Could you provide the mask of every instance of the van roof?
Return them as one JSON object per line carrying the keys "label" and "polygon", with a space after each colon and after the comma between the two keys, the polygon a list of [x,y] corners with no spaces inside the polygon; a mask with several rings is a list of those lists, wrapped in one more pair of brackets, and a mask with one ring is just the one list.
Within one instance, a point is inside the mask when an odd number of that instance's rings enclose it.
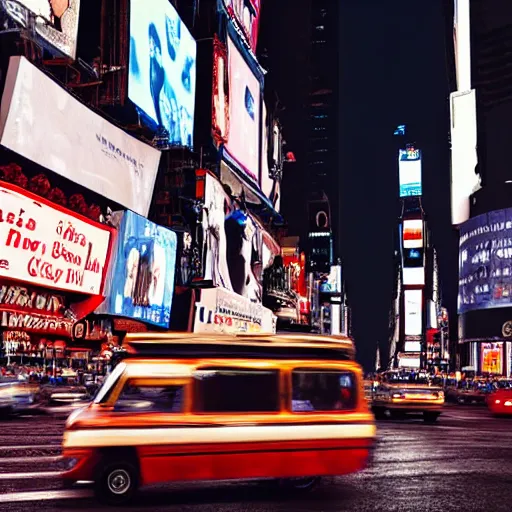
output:
{"label": "van roof", "polygon": [[343,336],[330,336],[298,333],[282,334],[238,334],[234,335],[218,334],[204,334],[168,332],[166,333],[139,333],[127,334],[123,343],[130,355],[157,357],[236,357],[256,358],[267,357],[271,358],[346,359],[355,359],[355,348],[351,339]]}

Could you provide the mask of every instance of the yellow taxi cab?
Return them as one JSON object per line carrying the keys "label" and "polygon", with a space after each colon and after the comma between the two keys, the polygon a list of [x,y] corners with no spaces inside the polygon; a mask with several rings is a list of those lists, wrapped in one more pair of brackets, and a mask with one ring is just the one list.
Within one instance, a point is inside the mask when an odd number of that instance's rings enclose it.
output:
{"label": "yellow taxi cab", "polygon": [[130,355],[118,363],[91,404],[68,417],[63,440],[64,484],[92,480],[98,498],[116,506],[129,501],[139,486],[165,482],[236,479],[276,479],[301,488],[311,487],[320,476],[348,474],[367,467],[376,432],[374,418],[365,400],[361,367],[354,361],[354,346],[349,338],[297,334],[289,335],[200,335],[171,333],[161,334],[129,334],[124,343]]}
{"label": "yellow taxi cab", "polygon": [[377,419],[383,419],[387,411],[393,418],[400,418],[409,413],[422,413],[425,422],[434,423],[442,412],[445,399],[442,387],[433,385],[426,374],[417,371],[399,370],[390,370],[379,375],[379,379],[372,389],[372,408]]}

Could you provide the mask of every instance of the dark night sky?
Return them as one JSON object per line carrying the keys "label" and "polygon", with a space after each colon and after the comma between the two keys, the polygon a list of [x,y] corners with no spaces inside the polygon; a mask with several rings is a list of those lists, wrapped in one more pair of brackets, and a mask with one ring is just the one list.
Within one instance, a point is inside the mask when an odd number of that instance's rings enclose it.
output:
{"label": "dark night sky", "polygon": [[398,172],[392,132],[396,125],[402,123],[409,125],[418,145],[423,151],[424,208],[430,223],[433,241],[438,249],[444,297],[452,311],[456,295],[456,241],[450,225],[449,194],[449,93],[446,69],[444,20],[440,0],[395,0],[384,2],[377,0],[351,0],[342,2],[340,17],[340,95],[342,202],[342,247],[349,298],[353,306],[354,333],[362,363],[370,365],[377,340],[387,338],[388,313],[391,301],[393,238],[397,215]]}
{"label": "dark night sky", "polygon": [[[341,250],[349,299],[353,308],[353,327],[360,361],[370,370],[378,341],[386,342],[393,277],[394,232],[399,211],[396,141],[392,136],[395,125],[403,123],[409,125],[415,142],[423,151],[424,208],[429,219],[433,242],[438,249],[444,301],[454,317],[456,301],[457,243],[450,224],[449,195],[449,92],[445,51],[445,25],[441,0],[340,0],[339,61],[332,64],[332,73],[339,73],[339,137],[340,159],[338,168],[332,171],[341,173],[341,233]],[[285,136],[300,162],[307,157],[303,153],[307,131],[304,90],[307,80],[307,58],[301,60],[302,53],[307,51],[308,0],[282,0],[279,7],[273,7],[271,20],[265,15],[262,38],[267,41],[271,55],[269,76],[287,107],[283,115]],[[303,223],[304,215],[297,211],[297,198],[307,190],[307,183],[299,187],[297,178],[306,176],[303,164],[288,170],[283,184],[294,209],[285,209],[291,228],[295,229]]]}

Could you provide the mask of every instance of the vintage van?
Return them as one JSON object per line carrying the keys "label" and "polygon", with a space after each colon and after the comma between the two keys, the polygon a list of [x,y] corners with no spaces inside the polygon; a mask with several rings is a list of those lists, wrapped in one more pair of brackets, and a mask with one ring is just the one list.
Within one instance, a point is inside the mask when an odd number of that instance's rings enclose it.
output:
{"label": "vintage van", "polygon": [[92,481],[99,499],[115,506],[129,501],[139,486],[166,482],[238,479],[274,479],[302,488],[309,488],[320,476],[345,474],[364,469],[368,463],[376,432],[373,414],[369,411],[364,393],[361,367],[354,361],[353,341],[346,338],[297,334],[283,335],[200,335],[177,333],[153,334],[129,334],[124,343],[130,355],[118,363],[91,404],[68,417],[63,440],[64,482]]}

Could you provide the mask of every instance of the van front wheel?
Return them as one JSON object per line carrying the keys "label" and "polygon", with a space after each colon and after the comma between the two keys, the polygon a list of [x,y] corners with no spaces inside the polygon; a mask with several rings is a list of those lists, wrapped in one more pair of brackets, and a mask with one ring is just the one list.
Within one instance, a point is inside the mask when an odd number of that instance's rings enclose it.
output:
{"label": "van front wheel", "polygon": [[107,462],[102,469],[100,474],[96,481],[95,488],[95,492],[97,499],[101,502],[111,505],[119,506],[128,503],[137,491],[139,482],[138,472],[135,466],[126,461],[120,461],[118,462]]}

